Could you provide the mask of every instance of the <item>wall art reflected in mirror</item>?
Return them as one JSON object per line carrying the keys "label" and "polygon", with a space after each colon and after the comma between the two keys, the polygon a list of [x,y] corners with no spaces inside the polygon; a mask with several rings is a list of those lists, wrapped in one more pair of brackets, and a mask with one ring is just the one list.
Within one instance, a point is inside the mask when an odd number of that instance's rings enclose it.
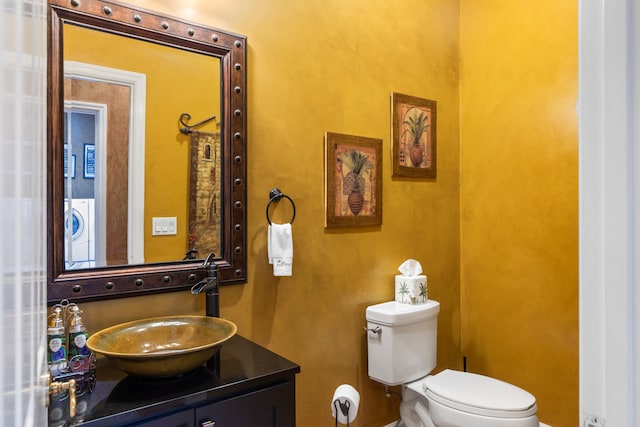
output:
{"label": "wall art reflected in mirror", "polygon": [[[246,37],[110,1],[50,0],[49,91],[49,216],[49,301],[65,298],[90,300],[188,288],[206,274],[201,261],[213,252],[221,284],[246,282],[246,210],[246,126],[245,97]],[[184,115],[199,126],[184,126]]]}

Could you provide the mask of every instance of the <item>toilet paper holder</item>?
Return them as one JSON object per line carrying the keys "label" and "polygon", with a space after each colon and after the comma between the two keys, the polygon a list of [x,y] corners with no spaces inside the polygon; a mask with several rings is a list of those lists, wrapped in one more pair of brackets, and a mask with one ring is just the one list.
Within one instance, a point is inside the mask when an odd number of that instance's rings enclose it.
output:
{"label": "toilet paper holder", "polygon": [[338,425],[338,407],[339,407],[342,414],[346,419],[347,421],[347,427],[349,426],[349,412],[351,404],[349,400],[345,400],[345,402],[341,402],[340,399],[335,399],[333,403],[336,413],[335,422],[335,426],[337,427]]}
{"label": "toilet paper holder", "polygon": [[357,390],[348,384],[342,384],[336,388],[331,401],[331,410],[332,414],[335,418],[335,426],[337,427],[339,423],[349,426],[350,422],[355,420],[357,414],[360,401],[360,396]]}

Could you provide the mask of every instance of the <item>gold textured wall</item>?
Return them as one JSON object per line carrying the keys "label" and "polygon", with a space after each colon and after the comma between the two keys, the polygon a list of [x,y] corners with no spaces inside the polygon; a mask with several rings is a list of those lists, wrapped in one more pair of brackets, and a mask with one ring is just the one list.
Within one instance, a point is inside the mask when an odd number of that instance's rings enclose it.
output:
{"label": "gold textured wall", "polygon": [[[362,401],[354,427],[379,427],[397,419],[398,398],[386,399],[380,385],[368,380],[363,326],[365,306],[393,298],[393,277],[399,264],[409,256],[421,260],[429,277],[429,297],[440,301],[438,368],[462,368],[462,349],[471,370],[499,377],[528,389],[538,397],[542,420],[556,427],[577,425],[577,137],[574,105],[577,92],[577,6],[560,2],[415,0],[389,2],[318,0],[297,1],[161,0],[131,0],[133,4],[248,35],[249,283],[222,288],[222,315],[237,323],[240,334],[302,365],[297,384],[297,425],[308,427],[333,425],[329,405],[334,388],[348,382],[361,391]],[[323,134],[327,131],[383,138],[383,225],[378,228],[327,231],[323,227]],[[390,148],[390,93],[394,91],[438,100],[438,177],[435,182],[391,179]],[[132,318],[160,314],[204,312],[204,298],[181,293],[84,304],[89,326],[95,329]],[[295,200],[293,277],[275,278],[267,261],[265,208],[270,188],[277,186]],[[271,209],[274,221],[284,222],[290,213],[285,204]]]}
{"label": "gold textured wall", "polygon": [[[334,389],[342,383],[350,383],[362,393],[360,412],[353,426],[380,426],[398,419],[398,397],[385,398],[382,385],[368,379],[364,330],[366,306],[393,299],[395,274],[399,265],[410,256],[421,261],[429,277],[429,297],[441,301],[439,367],[461,366],[459,351],[459,265],[458,18],[457,2],[442,0],[392,2],[307,0],[303,2],[203,0],[134,0],[133,4],[248,35],[248,269],[249,283],[222,288],[221,314],[238,324],[240,334],[302,365],[297,380],[297,417],[300,427],[334,425],[329,408]],[[383,223],[381,227],[328,231],[324,229],[324,133],[328,131],[383,139]],[[434,182],[391,179],[390,147],[390,94],[395,91],[438,101],[438,179]],[[182,293],[84,304],[85,315],[93,330],[117,321],[162,313],[204,312],[204,297]],[[297,214],[293,227],[294,246],[293,277],[275,278],[267,261],[265,209],[271,187],[278,187],[296,201]],[[271,209],[274,222],[285,222],[289,213],[285,201]]]}
{"label": "gold textured wall", "polygon": [[497,377],[524,387],[537,397],[541,420],[555,427],[578,426],[578,157],[576,104],[577,96],[577,2],[537,1],[461,0],[461,66],[461,294],[462,352],[467,358],[469,370]]}

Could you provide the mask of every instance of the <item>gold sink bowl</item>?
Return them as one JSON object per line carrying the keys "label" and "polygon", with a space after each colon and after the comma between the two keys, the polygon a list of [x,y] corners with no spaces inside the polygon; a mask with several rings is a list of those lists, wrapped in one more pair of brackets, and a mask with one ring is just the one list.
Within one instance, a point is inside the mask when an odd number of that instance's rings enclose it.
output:
{"label": "gold sink bowl", "polygon": [[116,325],[102,330],[89,337],[86,344],[93,352],[104,355],[119,369],[131,375],[143,377],[167,377],[179,375],[195,369],[211,358],[222,343],[237,333],[237,326],[232,322],[221,318],[201,316],[167,316],[137,320]]}

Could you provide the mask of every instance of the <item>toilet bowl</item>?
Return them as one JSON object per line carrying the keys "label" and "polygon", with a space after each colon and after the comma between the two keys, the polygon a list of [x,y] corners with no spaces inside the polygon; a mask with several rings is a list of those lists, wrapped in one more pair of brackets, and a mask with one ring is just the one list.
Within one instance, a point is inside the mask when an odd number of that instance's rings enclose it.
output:
{"label": "toilet bowl", "polygon": [[436,375],[426,377],[403,386],[403,401],[401,405],[401,418],[407,427],[531,427],[538,427],[537,408],[535,397],[521,388],[499,380],[476,374],[451,370],[445,370]]}
{"label": "toilet bowl", "polygon": [[535,397],[519,387],[490,377],[447,369],[435,375],[429,375],[436,365],[438,301],[430,300],[423,304],[411,305],[392,301],[371,306],[366,308],[368,360],[368,372],[371,379],[386,385],[402,385],[403,398],[400,407],[401,419],[406,427],[539,427]]}

